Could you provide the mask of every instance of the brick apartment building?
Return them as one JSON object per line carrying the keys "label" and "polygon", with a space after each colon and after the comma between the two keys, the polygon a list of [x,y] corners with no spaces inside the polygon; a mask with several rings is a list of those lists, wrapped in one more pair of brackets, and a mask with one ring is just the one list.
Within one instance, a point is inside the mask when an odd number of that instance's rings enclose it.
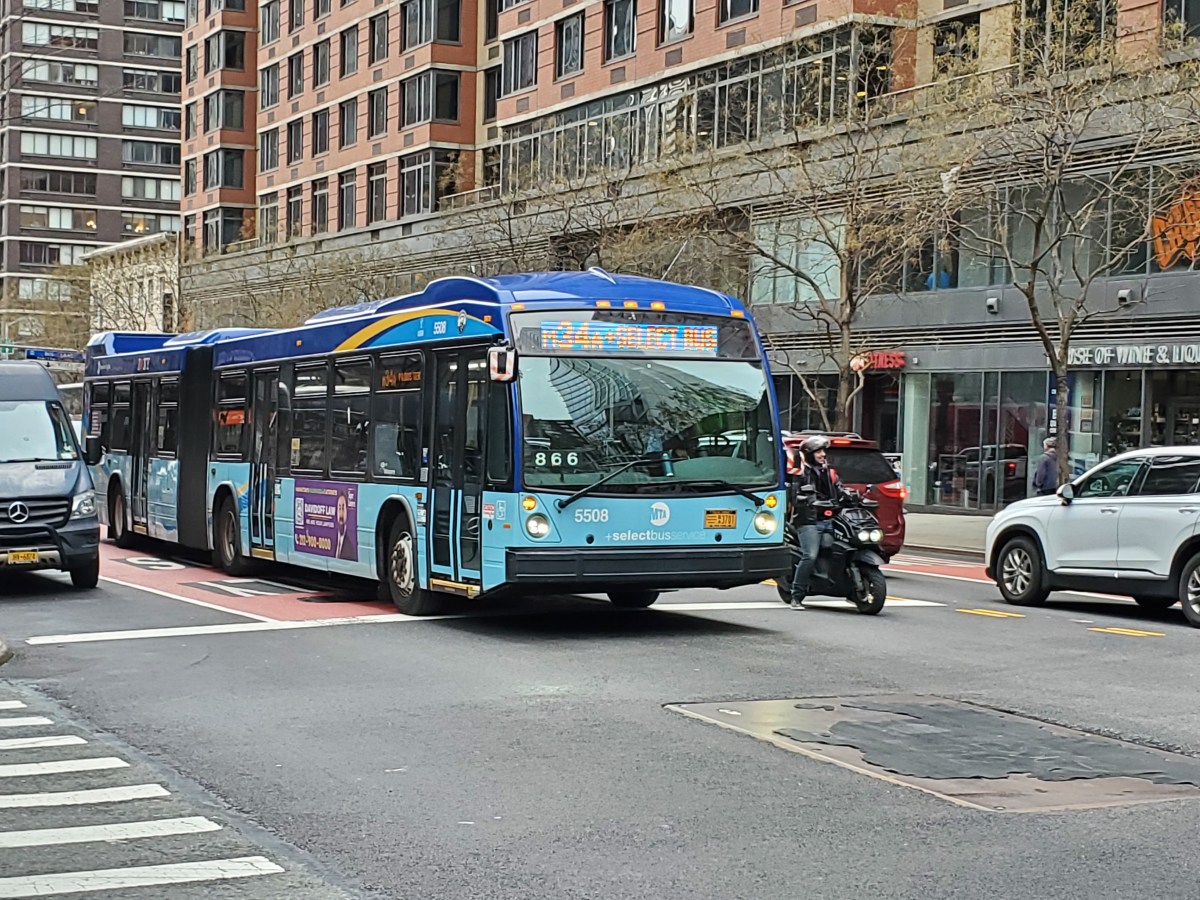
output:
{"label": "brick apartment building", "polygon": [[53,276],[62,266],[77,264],[87,252],[128,238],[179,229],[180,52],[184,7],[178,0],[18,0],[4,5],[0,75],[5,100],[0,125],[4,149],[0,161],[0,243],[0,338],[19,343],[35,342],[43,333],[45,316],[55,310],[52,301],[66,299],[67,284]]}

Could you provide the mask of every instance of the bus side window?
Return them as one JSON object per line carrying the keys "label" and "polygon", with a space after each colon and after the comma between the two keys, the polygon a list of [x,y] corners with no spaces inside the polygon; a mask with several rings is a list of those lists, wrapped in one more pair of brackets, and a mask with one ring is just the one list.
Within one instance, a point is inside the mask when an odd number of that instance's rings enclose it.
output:
{"label": "bus side window", "polygon": [[107,382],[97,382],[89,385],[89,399],[87,413],[87,436],[99,438],[102,447],[108,449],[110,445],[110,402],[111,384]]}
{"label": "bus side window", "polygon": [[383,478],[414,479],[418,477],[419,467],[422,368],[420,355],[415,354],[389,354],[380,358],[376,371],[371,428],[373,452],[373,475]]}
{"label": "bus side window", "polygon": [[317,473],[325,473],[327,459],[326,426],[329,409],[327,365],[323,363],[315,365],[296,365],[292,398],[293,409],[290,439],[291,455],[291,469]]}
{"label": "bus side window", "polygon": [[156,449],[160,456],[173,457],[177,454],[178,432],[178,415],[179,383],[173,379],[165,379],[157,384],[158,392],[156,443]]}
{"label": "bus side window", "polygon": [[111,442],[110,449],[125,451],[129,450],[132,427],[131,410],[131,382],[118,382],[113,385],[111,428],[109,436]]}
{"label": "bus side window", "polygon": [[330,401],[331,423],[331,471],[343,473],[366,473],[368,444],[367,437],[370,408],[371,362],[368,358],[336,363],[334,367],[333,395]]}
{"label": "bus side window", "polygon": [[247,378],[244,372],[221,374],[218,384],[216,419],[216,428],[214,434],[214,452],[217,457],[239,459],[244,457],[244,434],[247,417]]}
{"label": "bus side window", "polygon": [[511,397],[510,387],[507,383],[489,382],[487,433],[488,482],[498,487],[506,486],[512,477],[513,439]]}

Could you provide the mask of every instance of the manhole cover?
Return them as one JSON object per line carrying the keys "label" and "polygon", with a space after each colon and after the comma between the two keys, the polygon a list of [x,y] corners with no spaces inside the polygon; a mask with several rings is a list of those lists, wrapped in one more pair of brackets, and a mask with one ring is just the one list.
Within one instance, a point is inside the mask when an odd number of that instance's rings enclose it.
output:
{"label": "manhole cover", "polygon": [[670,709],[881,780],[922,790],[963,806],[992,811],[1027,812],[1123,805],[1178,799],[1200,799],[1200,760],[949,700],[931,697],[890,695],[878,697],[792,699],[671,705]]}

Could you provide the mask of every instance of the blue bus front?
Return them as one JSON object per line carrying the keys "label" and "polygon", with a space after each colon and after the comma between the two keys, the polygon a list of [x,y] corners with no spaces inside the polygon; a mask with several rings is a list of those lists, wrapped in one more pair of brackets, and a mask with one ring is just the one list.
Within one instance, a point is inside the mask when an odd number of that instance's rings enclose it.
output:
{"label": "blue bus front", "polygon": [[[691,587],[725,588],[758,582],[777,573],[788,561],[782,542],[784,503],[779,435],[771,383],[756,332],[745,317],[629,309],[512,311],[508,325],[517,351],[516,505],[503,541],[504,580],[511,585],[611,594],[614,600],[647,598],[660,589]],[[500,563],[496,543],[487,540],[492,563]],[[485,506],[484,519],[497,514]]]}

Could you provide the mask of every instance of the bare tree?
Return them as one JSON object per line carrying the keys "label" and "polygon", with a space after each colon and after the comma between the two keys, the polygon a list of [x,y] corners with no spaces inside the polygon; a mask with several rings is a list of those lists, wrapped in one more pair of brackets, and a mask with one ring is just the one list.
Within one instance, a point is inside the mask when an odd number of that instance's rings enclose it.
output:
{"label": "bare tree", "polygon": [[1196,165],[1176,162],[1194,136],[1196,116],[1194,65],[1167,66],[1122,44],[1101,4],[1072,0],[1024,17],[1019,30],[1016,77],[1006,84],[981,84],[942,121],[937,145],[945,163],[942,174],[944,229],[957,237],[960,268],[986,266],[1021,298],[1055,380],[1059,483],[1069,479],[1068,386],[1072,343],[1080,327],[1095,318],[1119,314],[1129,307],[1105,296],[1102,279],[1126,272],[1163,229],[1164,209],[1177,202]]}

